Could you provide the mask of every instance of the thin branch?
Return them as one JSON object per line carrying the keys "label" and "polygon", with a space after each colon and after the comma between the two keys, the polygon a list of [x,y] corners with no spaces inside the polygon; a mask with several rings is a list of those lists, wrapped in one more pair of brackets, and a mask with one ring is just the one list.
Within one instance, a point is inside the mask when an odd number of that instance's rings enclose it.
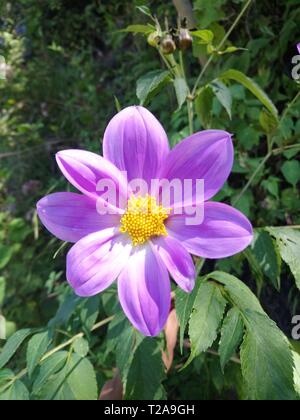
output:
{"label": "thin branch", "polygon": [[[251,4],[253,0],[248,0],[237,17],[228,31],[223,38],[220,43],[217,47],[217,51],[219,51],[223,46],[226,42],[233,31],[240,21],[246,11]],[[195,96],[196,92],[201,81],[207,69],[210,65],[213,60],[213,56],[212,54],[201,71],[197,79],[194,87],[192,92],[192,96]]]}

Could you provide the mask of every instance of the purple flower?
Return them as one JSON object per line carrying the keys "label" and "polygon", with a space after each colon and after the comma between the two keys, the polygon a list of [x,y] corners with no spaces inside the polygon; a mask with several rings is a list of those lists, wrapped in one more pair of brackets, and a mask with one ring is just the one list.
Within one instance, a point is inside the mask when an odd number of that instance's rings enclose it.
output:
{"label": "purple flower", "polygon": [[[112,119],[105,132],[103,145],[104,157],[83,150],[68,150],[57,153],[57,162],[63,174],[82,194],[68,192],[51,194],[39,201],[37,208],[40,219],[48,230],[61,240],[76,243],[67,254],[67,280],[77,295],[85,297],[97,294],[109,287],[117,278],[119,299],[125,313],[133,325],[145,335],[155,336],[163,329],[169,313],[171,300],[171,286],[169,274],[185,292],[191,292],[195,283],[195,270],[191,254],[206,258],[224,258],[240,252],[248,246],[252,239],[252,226],[246,217],[235,209],[225,204],[209,201],[222,187],[231,172],[233,161],[233,147],[230,133],[219,130],[210,130],[197,133],[187,138],[170,151],[166,133],[155,117],[143,107],[130,107],[123,110]],[[191,203],[204,206],[204,222],[196,225],[186,224],[186,214],[174,214],[162,206],[159,197],[134,195],[126,183],[140,177],[148,183],[157,178],[170,180],[205,179],[204,204],[192,189]],[[109,179],[114,182],[125,204],[115,207],[112,214],[99,215],[96,205],[102,198],[96,184],[103,179]],[[185,201],[173,203],[177,208],[188,205]],[[127,174],[127,181],[124,176],[124,170]]]}

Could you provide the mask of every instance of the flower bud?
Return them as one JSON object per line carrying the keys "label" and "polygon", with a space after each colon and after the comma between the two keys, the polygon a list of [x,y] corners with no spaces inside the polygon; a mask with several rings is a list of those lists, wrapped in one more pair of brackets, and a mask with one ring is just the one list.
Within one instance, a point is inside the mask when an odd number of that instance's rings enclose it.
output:
{"label": "flower bud", "polygon": [[162,52],[167,55],[170,54],[174,53],[176,49],[176,45],[171,35],[169,35],[169,34],[165,36],[161,43]]}
{"label": "flower bud", "polygon": [[180,50],[181,49],[184,50],[191,48],[193,40],[188,29],[181,28],[183,29],[180,29],[179,37],[179,41],[178,41]]}
{"label": "flower bud", "polygon": [[158,47],[160,39],[159,33],[156,31],[157,32],[153,32],[148,36],[147,41],[149,45],[155,48]]}

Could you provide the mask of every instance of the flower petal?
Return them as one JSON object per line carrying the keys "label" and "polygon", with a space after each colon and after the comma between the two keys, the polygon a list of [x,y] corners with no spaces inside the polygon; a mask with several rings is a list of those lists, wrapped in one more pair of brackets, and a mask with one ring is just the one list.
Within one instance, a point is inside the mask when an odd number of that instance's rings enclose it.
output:
{"label": "flower petal", "polygon": [[196,278],[195,267],[192,258],[185,248],[181,245],[179,241],[175,239],[170,236],[165,237],[161,236],[152,240],[152,241],[169,272],[172,277],[182,289],[188,293],[192,291],[194,287],[195,283],[195,276]]}
{"label": "flower petal", "polygon": [[[121,203],[116,203],[117,207],[124,208],[127,203],[128,193],[128,188],[126,180],[124,176],[113,164],[97,154],[82,150],[71,150],[59,151],[56,156],[57,163],[63,174],[71,184],[84,194],[97,200],[104,192],[103,188],[108,181],[111,186],[111,181],[116,192],[120,194]],[[104,182],[103,187],[99,182]]]}
{"label": "flower petal", "polygon": [[119,300],[126,315],[134,326],[143,334],[147,336],[155,336],[162,330],[166,322],[169,313],[171,301],[171,289],[169,276],[166,268],[152,247],[148,245],[134,249],[126,267],[119,276],[118,282]]}
{"label": "flower petal", "polygon": [[193,180],[193,198],[192,203],[194,204],[199,200],[195,198],[196,191],[195,181],[204,179],[204,199],[205,201],[211,198],[221,189],[228,177],[231,171],[233,163],[233,147],[230,133],[220,130],[206,130],[195,134],[182,141],[170,152],[165,166],[160,177],[170,180],[179,179],[182,183],[186,180]]}
{"label": "flower petal", "polygon": [[115,116],[110,122],[105,132],[103,142],[103,147],[104,157],[112,162],[122,171],[126,171],[129,181],[133,179],[142,179],[149,183],[153,179],[157,178],[158,172],[164,163],[169,152],[169,148],[167,136],[163,128],[157,119],[145,108],[138,106],[133,106],[124,109]]}
{"label": "flower petal", "polygon": [[67,279],[69,283],[74,290],[76,294],[83,297],[96,295],[111,285],[126,264],[130,254],[131,248],[131,244],[123,235],[119,235],[115,229],[107,229],[100,232],[94,233],[84,238],[72,247],[67,256]]}
{"label": "flower petal", "polygon": [[215,259],[231,256],[244,250],[251,242],[253,238],[253,230],[250,222],[242,213],[232,207],[225,204],[213,202],[208,202],[204,204],[204,220],[202,224],[198,225],[186,225],[186,215],[171,216],[166,223],[169,234],[178,239],[189,252],[200,257]]}
{"label": "flower petal", "polygon": [[111,227],[119,226],[120,220],[120,215],[98,215],[96,208],[96,201],[83,195],[69,192],[62,192],[49,195],[40,200],[37,204],[37,210],[39,217],[43,224],[53,235],[66,242],[76,242],[88,235],[94,232]]}

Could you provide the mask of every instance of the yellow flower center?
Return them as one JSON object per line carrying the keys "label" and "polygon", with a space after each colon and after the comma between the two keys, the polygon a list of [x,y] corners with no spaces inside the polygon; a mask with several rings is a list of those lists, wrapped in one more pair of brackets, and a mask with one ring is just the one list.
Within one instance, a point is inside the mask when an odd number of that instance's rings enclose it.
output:
{"label": "yellow flower center", "polygon": [[156,199],[154,197],[147,195],[144,197],[135,197],[133,194],[128,201],[127,205],[127,209],[121,220],[121,226],[120,231],[123,233],[127,233],[131,238],[133,245],[139,245],[145,243],[150,237],[163,235],[167,237],[167,231],[163,222],[167,219],[169,209],[164,208],[163,206],[157,205]]}

